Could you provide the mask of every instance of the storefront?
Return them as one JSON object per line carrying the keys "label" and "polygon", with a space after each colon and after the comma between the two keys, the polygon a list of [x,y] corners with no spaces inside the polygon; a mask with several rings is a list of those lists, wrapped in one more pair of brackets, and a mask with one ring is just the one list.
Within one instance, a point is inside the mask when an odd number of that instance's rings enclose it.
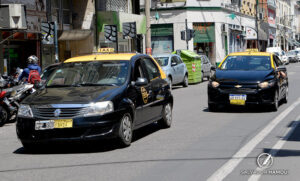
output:
{"label": "storefront", "polygon": [[153,54],[157,54],[170,53],[174,51],[174,45],[173,28],[173,24],[152,24],[151,27],[151,44],[152,52]]}
{"label": "storefront", "polygon": [[257,48],[257,33],[255,29],[254,31],[254,29],[250,27],[246,27],[246,38],[245,38],[247,42],[247,44],[246,48],[248,49],[252,49]]}
{"label": "storefront", "polygon": [[[27,66],[27,58],[31,55],[35,55],[40,58],[41,52],[41,42],[39,39],[39,34],[35,33],[23,32],[17,32],[13,34],[12,38],[8,39],[4,44],[4,74],[6,74],[10,75],[15,73],[17,67],[22,68],[28,67]],[[12,32],[10,32],[4,31],[6,32],[2,32],[2,38],[4,39],[12,35]]]}
{"label": "storefront", "polygon": [[214,56],[215,44],[215,24],[213,23],[193,23],[193,30],[195,30],[194,45],[194,51],[199,54],[199,53],[207,55],[210,60],[212,60]]}

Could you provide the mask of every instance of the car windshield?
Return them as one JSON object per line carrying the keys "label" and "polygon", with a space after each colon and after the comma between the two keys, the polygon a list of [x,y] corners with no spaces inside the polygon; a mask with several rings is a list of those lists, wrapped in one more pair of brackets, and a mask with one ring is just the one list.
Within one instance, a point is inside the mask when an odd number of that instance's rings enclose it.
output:
{"label": "car windshield", "polygon": [[89,61],[91,62],[86,62],[66,63],[61,66],[54,71],[46,83],[47,87],[61,87],[82,86],[96,86],[98,85],[119,86],[125,83],[127,79],[128,75],[129,67],[129,61]]}
{"label": "car windshield", "polygon": [[291,56],[296,54],[296,52],[292,51],[290,51],[286,53],[288,54],[286,55]]}
{"label": "car windshield", "polygon": [[160,65],[161,66],[167,66],[168,64],[169,57],[155,57],[155,58]]}
{"label": "car windshield", "polygon": [[52,66],[54,67],[50,67],[44,70],[41,76],[41,79],[44,81],[46,81],[51,74],[53,71],[54,73],[54,70],[58,67],[56,66]]}
{"label": "car windshield", "polygon": [[222,64],[220,68],[222,70],[256,70],[260,71],[269,70],[271,69],[271,65],[270,58],[269,56],[229,56]]}

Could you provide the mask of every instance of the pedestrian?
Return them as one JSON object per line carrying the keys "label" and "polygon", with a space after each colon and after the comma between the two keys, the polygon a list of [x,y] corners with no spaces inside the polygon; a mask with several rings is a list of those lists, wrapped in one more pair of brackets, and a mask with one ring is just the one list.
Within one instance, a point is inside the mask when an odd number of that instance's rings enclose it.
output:
{"label": "pedestrian", "polygon": [[41,78],[40,80],[41,69],[39,65],[38,64],[38,57],[34,56],[36,55],[32,55],[28,57],[28,67],[24,69],[20,76],[19,77],[19,81],[25,79],[26,79],[27,82],[34,84],[37,82],[40,82]]}

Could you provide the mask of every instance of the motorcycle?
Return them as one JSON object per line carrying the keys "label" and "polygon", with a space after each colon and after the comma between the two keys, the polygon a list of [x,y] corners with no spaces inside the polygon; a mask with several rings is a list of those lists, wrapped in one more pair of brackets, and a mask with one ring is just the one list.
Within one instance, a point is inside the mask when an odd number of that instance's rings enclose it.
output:
{"label": "motorcycle", "polygon": [[32,84],[27,84],[29,83],[19,85],[9,88],[4,89],[7,85],[6,86],[7,82],[6,80],[0,78],[0,86],[1,90],[0,95],[0,127],[4,125],[7,122],[12,122],[16,119],[17,113],[17,111],[19,107],[19,103],[26,97],[31,94],[35,91]]}

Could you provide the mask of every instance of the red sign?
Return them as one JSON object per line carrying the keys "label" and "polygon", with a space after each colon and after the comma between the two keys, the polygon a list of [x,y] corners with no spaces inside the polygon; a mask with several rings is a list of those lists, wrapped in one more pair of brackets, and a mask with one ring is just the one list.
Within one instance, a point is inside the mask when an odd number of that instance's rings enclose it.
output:
{"label": "red sign", "polygon": [[196,66],[194,62],[192,65],[192,71],[195,72],[196,70]]}
{"label": "red sign", "polygon": [[152,49],[150,48],[146,48],[146,54],[147,54],[151,55],[152,53]]}

